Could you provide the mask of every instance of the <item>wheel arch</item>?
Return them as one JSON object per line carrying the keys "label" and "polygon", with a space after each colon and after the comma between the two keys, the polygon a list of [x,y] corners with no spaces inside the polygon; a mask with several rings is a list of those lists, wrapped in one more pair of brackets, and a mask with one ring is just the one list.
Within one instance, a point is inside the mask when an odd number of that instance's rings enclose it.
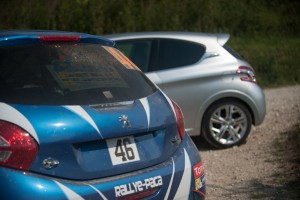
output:
{"label": "wheel arch", "polygon": [[250,113],[252,121],[252,124],[255,124],[256,115],[255,112],[257,113],[257,109],[254,102],[248,94],[242,93],[239,91],[222,91],[222,92],[214,94],[208,98],[207,99],[200,107],[196,118],[195,125],[199,131],[199,136],[201,133],[202,123],[203,117],[204,115],[211,106],[222,101],[228,101],[233,100],[237,101],[242,104],[247,108]]}

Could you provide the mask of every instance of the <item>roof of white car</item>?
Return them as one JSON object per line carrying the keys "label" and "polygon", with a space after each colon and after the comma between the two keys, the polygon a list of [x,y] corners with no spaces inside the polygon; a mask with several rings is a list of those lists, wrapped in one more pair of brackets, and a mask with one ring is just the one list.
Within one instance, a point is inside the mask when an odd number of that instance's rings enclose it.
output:
{"label": "roof of white car", "polygon": [[122,33],[106,35],[103,36],[113,40],[137,39],[152,38],[163,38],[182,39],[191,41],[204,40],[213,40],[217,42],[221,45],[223,46],[228,40],[230,36],[229,34],[225,33],[210,33],[190,32],[134,32],[130,33]]}

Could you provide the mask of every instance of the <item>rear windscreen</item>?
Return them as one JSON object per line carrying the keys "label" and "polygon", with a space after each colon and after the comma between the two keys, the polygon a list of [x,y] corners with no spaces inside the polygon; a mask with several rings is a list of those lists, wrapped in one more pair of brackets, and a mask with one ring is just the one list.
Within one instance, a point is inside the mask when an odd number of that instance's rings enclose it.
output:
{"label": "rear windscreen", "polygon": [[224,45],[224,48],[233,56],[237,59],[242,60],[244,60],[239,54],[230,47],[228,45]]}
{"label": "rear windscreen", "polygon": [[129,101],[142,98],[151,94],[157,89],[134,64],[115,48],[93,44],[89,44],[81,43],[77,44],[69,43],[42,43],[37,44],[18,46],[0,47],[0,74],[1,82],[0,86],[1,90],[0,97],[1,102],[21,104],[44,105],[86,105]]}

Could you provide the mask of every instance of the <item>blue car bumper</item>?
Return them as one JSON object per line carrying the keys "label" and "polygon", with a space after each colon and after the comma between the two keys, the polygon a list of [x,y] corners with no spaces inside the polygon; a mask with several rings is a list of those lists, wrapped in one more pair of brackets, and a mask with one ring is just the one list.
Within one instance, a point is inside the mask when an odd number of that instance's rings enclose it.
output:
{"label": "blue car bumper", "polygon": [[123,175],[94,180],[76,181],[54,178],[31,173],[32,172],[24,172],[7,168],[0,167],[0,181],[1,185],[0,192],[0,199],[80,199],[129,199],[142,197],[140,195],[147,193],[148,195],[147,199],[204,199],[206,186],[204,176],[203,163],[200,158],[199,153],[189,136],[186,135],[180,145],[178,149],[174,155],[164,162],[155,166]]}

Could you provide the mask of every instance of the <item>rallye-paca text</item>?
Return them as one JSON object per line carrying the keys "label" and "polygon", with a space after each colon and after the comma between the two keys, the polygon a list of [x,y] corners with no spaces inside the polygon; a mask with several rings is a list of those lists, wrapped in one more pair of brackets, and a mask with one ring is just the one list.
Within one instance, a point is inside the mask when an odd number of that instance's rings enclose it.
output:
{"label": "rallye-paca text", "polygon": [[118,197],[119,197],[131,194],[138,192],[140,192],[157,187],[163,185],[162,177],[160,176],[157,176],[149,178],[146,179],[133,182],[114,187],[115,191],[115,196]]}

